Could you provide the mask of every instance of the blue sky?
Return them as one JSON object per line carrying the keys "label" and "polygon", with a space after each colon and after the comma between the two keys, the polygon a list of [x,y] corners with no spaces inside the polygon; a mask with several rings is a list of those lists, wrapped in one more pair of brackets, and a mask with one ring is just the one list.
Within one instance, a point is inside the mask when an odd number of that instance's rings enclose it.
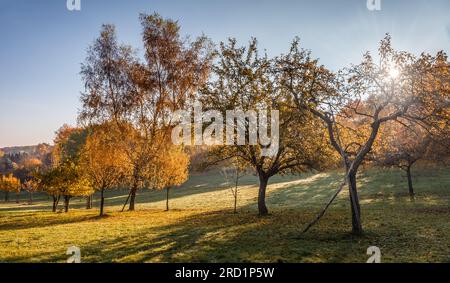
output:
{"label": "blue sky", "polygon": [[275,55],[288,50],[290,41],[297,35],[301,38],[302,46],[312,50],[314,56],[331,69],[337,69],[359,61],[366,50],[373,52],[386,31],[391,33],[396,48],[417,53],[424,51],[433,53],[439,50],[450,51],[450,0],[381,0],[381,11],[369,11],[366,7],[366,0],[296,0],[290,1],[240,0],[81,0],[81,11],[70,12],[66,8],[66,0],[0,0],[0,147],[16,145],[28,145],[52,141],[55,130],[64,123],[75,124],[79,103],[79,96],[82,86],[79,74],[80,64],[84,60],[86,49],[98,34],[102,22],[116,24],[119,40],[142,50],[138,14],[142,12],[150,13],[157,12],[163,16],[179,20],[183,34],[194,36],[205,34],[215,42],[222,41],[229,37],[235,37],[245,45],[251,36],[257,37],[261,48],[266,48],[269,55]]}

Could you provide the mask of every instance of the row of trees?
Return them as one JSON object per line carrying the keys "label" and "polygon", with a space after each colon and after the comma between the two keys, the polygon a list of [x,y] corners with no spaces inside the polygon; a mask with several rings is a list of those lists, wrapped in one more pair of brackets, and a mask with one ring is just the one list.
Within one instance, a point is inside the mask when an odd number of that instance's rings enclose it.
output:
{"label": "row of trees", "polygon": [[[87,203],[87,208],[91,208],[92,196],[95,191],[100,191],[100,216],[104,215],[105,198],[104,194],[106,189],[116,189],[122,187],[129,187],[135,180],[133,174],[133,167],[123,147],[122,137],[116,133],[112,132],[114,128],[109,125],[102,125],[94,125],[84,128],[72,128],[66,125],[60,128],[56,135],[53,153],[53,166],[36,174],[36,184],[40,189],[53,197],[53,211],[55,212],[62,196],[64,200],[64,209],[66,213],[69,209],[69,205],[71,197],[86,197]],[[152,172],[145,172],[153,178],[148,178],[141,186],[152,189],[166,189],[181,184],[186,180],[189,161],[187,155],[179,147],[169,146],[154,157],[155,164],[146,168]]]}

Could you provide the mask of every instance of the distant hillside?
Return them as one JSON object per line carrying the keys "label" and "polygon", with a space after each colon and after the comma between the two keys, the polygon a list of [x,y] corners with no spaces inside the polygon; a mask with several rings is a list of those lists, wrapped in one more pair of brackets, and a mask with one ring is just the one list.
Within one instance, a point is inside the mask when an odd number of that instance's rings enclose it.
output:
{"label": "distant hillside", "polygon": [[20,146],[10,147],[0,148],[0,150],[4,152],[5,154],[9,154],[26,153],[32,155],[33,155],[39,151],[39,146],[43,145],[42,144],[40,145],[24,146]]}

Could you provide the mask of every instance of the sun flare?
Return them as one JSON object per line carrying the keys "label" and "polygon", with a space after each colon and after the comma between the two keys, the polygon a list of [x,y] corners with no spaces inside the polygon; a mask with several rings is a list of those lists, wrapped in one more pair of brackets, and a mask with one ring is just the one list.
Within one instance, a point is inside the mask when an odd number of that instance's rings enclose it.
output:
{"label": "sun flare", "polygon": [[398,67],[393,63],[392,62],[389,66],[388,70],[388,74],[391,79],[395,79],[400,75],[400,71]]}

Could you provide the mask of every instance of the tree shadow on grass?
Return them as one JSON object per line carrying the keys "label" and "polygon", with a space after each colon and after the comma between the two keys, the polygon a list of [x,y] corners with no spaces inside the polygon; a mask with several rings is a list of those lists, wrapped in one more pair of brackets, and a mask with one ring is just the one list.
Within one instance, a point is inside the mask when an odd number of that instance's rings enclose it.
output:
{"label": "tree shadow on grass", "polygon": [[[220,211],[200,213],[183,218],[172,224],[164,224],[163,220],[159,226],[126,231],[123,236],[94,241],[80,245],[84,262],[272,262],[366,262],[366,248],[373,245],[381,247],[384,257],[391,261],[444,261],[448,256],[449,237],[442,222],[446,223],[448,211],[440,206],[428,205],[434,209],[420,210],[391,201],[381,206],[369,204],[362,204],[363,224],[366,231],[365,236],[356,238],[349,233],[350,227],[349,209],[346,200],[344,208],[333,205],[323,219],[308,233],[299,237],[300,230],[313,219],[321,206],[317,206],[313,209],[299,206],[294,209],[274,209],[269,205],[272,215],[262,218],[257,216],[254,205],[241,207],[239,214],[233,215],[228,211]],[[303,188],[304,184],[283,187],[269,193],[269,204],[289,199],[303,201],[309,199],[308,193],[327,193],[334,191],[334,184],[339,176],[328,176],[313,182],[314,189]],[[45,220],[40,227],[90,220],[78,217],[72,220]],[[62,261],[67,257],[63,254],[45,253],[37,258],[42,261]],[[362,195],[370,195],[376,187],[368,188],[362,185]],[[21,222],[20,218],[12,218],[9,225],[14,221],[18,221],[22,228],[34,227]],[[8,261],[30,261],[25,257],[10,257]],[[298,195],[297,190],[306,194]],[[10,230],[1,225],[0,229]],[[241,211],[253,211],[248,214]]]}
{"label": "tree shadow on grass", "polygon": [[[122,236],[109,237],[96,241],[72,244],[80,247],[83,262],[358,262],[362,263],[367,260],[366,249],[374,245],[381,248],[385,262],[444,261],[447,257],[445,241],[449,241],[448,235],[441,225],[442,219],[446,219],[445,209],[441,213],[439,222],[434,211],[413,211],[404,207],[390,208],[381,210],[369,204],[363,206],[363,218],[365,233],[361,238],[350,234],[350,215],[347,208],[333,207],[321,221],[306,234],[300,234],[301,229],[315,216],[316,211],[303,208],[279,210],[273,210],[272,214],[266,217],[260,217],[253,213],[244,213],[232,214],[230,210],[196,213],[177,219],[174,223],[166,224],[162,221],[158,226],[138,228],[134,230],[126,230]],[[27,262],[31,261],[52,262],[66,261],[65,249],[57,252],[51,252],[38,255],[32,258],[21,256],[7,258],[8,262]],[[152,217],[153,211],[147,211],[146,216]],[[241,212],[249,208],[243,207]],[[155,216],[162,213],[155,212]]]}
{"label": "tree shadow on grass", "polygon": [[[66,224],[77,223],[98,219],[97,215],[82,215],[62,214],[42,212],[38,212],[34,214],[21,214],[17,216],[12,217],[8,216],[8,217],[0,222],[0,231],[6,231],[27,229],[47,227]],[[39,213],[39,221],[36,221],[35,216]]]}
{"label": "tree shadow on grass", "polygon": [[[211,213],[203,213],[186,218],[178,223],[143,230],[135,234],[98,243],[93,243],[86,247],[82,247],[86,260],[94,262],[110,262],[114,261],[137,262],[227,262],[231,261],[240,262],[252,260],[250,255],[263,254],[273,249],[266,247],[268,239],[280,237],[283,233],[273,233],[268,228],[277,222],[273,216],[261,218],[253,214],[241,214],[233,215],[228,212],[219,211]],[[260,245],[258,239],[262,239]]]}
{"label": "tree shadow on grass", "polygon": [[[415,229],[407,225],[415,225],[413,217],[406,226],[400,226],[399,222],[388,222],[382,225],[390,216],[379,217],[377,210],[366,214],[366,234],[360,238],[349,233],[350,220],[348,210],[336,209],[310,232],[299,237],[300,230],[315,215],[308,210],[275,211],[273,215],[262,218],[252,214],[232,215],[223,211],[194,215],[174,224],[145,230],[130,236],[99,243],[93,243],[83,249],[88,260],[96,262],[110,261],[153,262],[359,262],[364,263],[367,259],[366,251],[369,246],[376,245],[383,249],[387,259],[394,261],[422,261],[431,260],[430,253],[435,253],[435,258],[445,256],[444,246],[440,241],[444,231],[425,237],[421,233],[437,228],[436,224],[422,223],[424,229]],[[425,222],[435,216],[428,215],[421,221]]]}

